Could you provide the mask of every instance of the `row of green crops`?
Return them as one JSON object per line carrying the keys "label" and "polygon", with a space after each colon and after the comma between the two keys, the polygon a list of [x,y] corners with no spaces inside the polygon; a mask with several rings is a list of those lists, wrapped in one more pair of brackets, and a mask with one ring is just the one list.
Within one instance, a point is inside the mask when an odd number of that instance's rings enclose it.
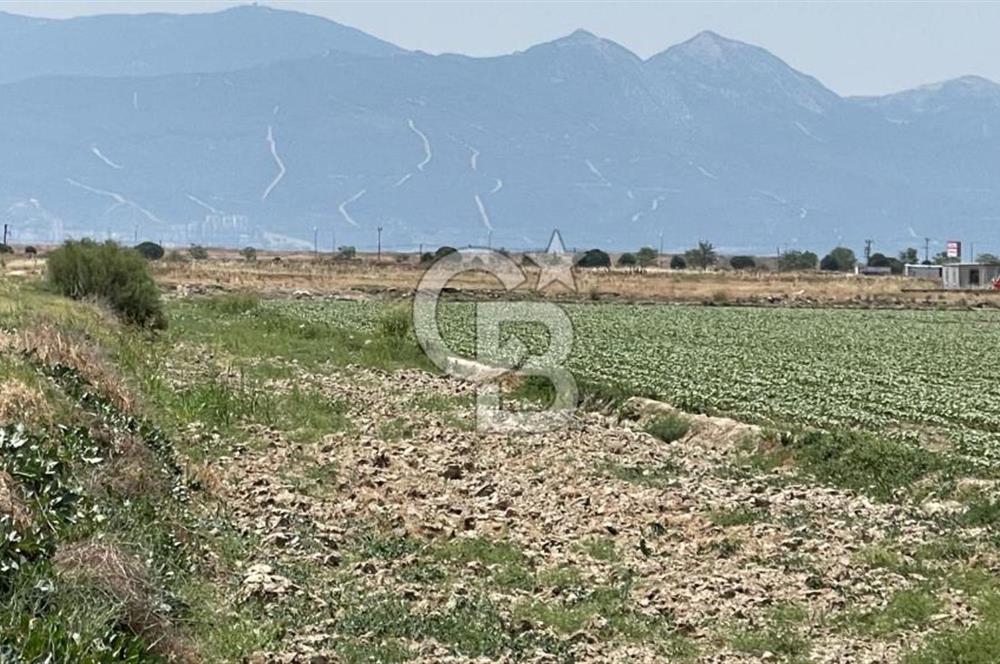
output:
{"label": "row of green crops", "polygon": [[[827,427],[850,426],[904,437],[921,435],[945,438],[979,460],[1000,459],[1000,311],[923,311],[724,308],[659,305],[576,304],[564,306],[575,327],[574,349],[567,366],[578,376],[592,382],[609,383],[639,394],[651,394],[689,410],[725,413],[741,419]],[[383,304],[367,302],[271,302],[302,319],[371,331]],[[470,355],[474,348],[474,305],[470,303],[443,304],[439,316],[444,336],[455,350]],[[537,346],[541,331],[521,328],[516,333],[532,335]]]}

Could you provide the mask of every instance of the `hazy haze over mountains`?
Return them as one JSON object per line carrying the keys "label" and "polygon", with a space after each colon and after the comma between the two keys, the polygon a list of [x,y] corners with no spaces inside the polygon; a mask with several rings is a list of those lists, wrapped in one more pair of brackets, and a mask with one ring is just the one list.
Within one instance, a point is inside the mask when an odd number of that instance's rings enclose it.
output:
{"label": "hazy haze over mountains", "polygon": [[312,246],[315,228],[324,249],[335,243],[373,246],[378,225],[387,246],[401,248],[447,243],[523,247],[542,245],[554,226],[576,247],[630,248],[664,239],[665,248],[683,248],[702,238],[734,250],[774,253],[776,246],[822,249],[872,238],[883,251],[954,237],[1000,244],[1000,144],[1000,85],[972,76],[881,97],[842,98],[765,50],[705,31],[644,61],[615,43],[583,31],[507,56],[488,58],[413,53],[323,18],[259,7],[244,7],[214,14],[105,16],[56,21],[0,14],[0,182],[0,209],[20,240],[45,241],[86,234],[203,243]]}

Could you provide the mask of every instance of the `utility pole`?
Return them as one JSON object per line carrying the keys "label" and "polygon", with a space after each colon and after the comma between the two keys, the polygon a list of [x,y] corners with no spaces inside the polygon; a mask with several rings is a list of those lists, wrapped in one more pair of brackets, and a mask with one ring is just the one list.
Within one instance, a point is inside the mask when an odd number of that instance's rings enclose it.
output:
{"label": "utility pole", "polygon": [[493,232],[492,230],[488,230],[488,249],[492,249],[492,236]]}
{"label": "utility pole", "polygon": [[4,223],[3,228],[3,240],[2,244],[7,245],[8,233],[9,225],[6,223]]}
{"label": "utility pole", "polygon": [[314,232],[314,257],[318,256],[318,228],[314,226],[313,230]]}
{"label": "utility pole", "polygon": [[377,262],[380,263],[381,261],[381,237],[383,229],[383,226],[378,226],[377,229],[378,236],[377,253]]}
{"label": "utility pole", "polygon": [[925,262],[929,262],[929,247],[931,240],[928,236],[924,238],[925,248]]}
{"label": "utility pole", "polygon": [[659,249],[657,257],[657,262],[659,266],[662,258],[663,252],[663,233],[661,230],[659,233]]}
{"label": "utility pole", "polygon": [[865,239],[865,254],[866,264],[870,261],[872,245],[873,245],[873,240],[869,239]]}

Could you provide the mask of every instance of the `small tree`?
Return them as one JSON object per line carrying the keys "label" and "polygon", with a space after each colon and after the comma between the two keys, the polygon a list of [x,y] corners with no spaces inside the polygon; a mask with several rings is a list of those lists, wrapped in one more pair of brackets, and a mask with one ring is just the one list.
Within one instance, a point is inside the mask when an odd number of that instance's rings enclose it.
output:
{"label": "small tree", "polygon": [[778,267],[779,271],[815,270],[819,261],[818,257],[815,253],[807,251],[791,250],[780,255],[778,259]]}
{"label": "small tree", "polygon": [[457,252],[456,248],[449,246],[445,245],[438,248],[434,254],[434,259],[439,259],[443,257]]}
{"label": "small tree", "polygon": [[881,253],[874,253],[868,258],[868,267],[879,267],[883,268],[887,267],[891,267],[891,259],[883,254]]}
{"label": "small tree", "polygon": [[686,263],[704,270],[715,264],[717,257],[714,247],[711,243],[700,241],[696,247],[685,252]]}
{"label": "small tree", "polygon": [[899,260],[905,264],[917,264],[919,260],[917,248],[909,247],[899,253]]}
{"label": "small tree", "polygon": [[338,248],[337,258],[343,260],[353,260],[356,256],[356,247],[348,245],[346,246],[342,246]]}
{"label": "small tree", "polygon": [[635,257],[640,266],[645,267],[655,264],[658,258],[658,254],[655,249],[645,246],[640,248]]}
{"label": "small tree", "polygon": [[435,258],[434,254],[430,252],[424,252],[420,257],[420,265],[428,265],[434,262]]}
{"label": "small tree", "polygon": [[162,259],[165,253],[164,248],[156,243],[147,241],[136,245],[135,250],[141,255],[148,260],[154,261]]}
{"label": "small tree", "polygon": [[756,263],[753,257],[749,256],[733,256],[729,261],[732,268],[736,270],[748,270],[756,268]]}
{"label": "small tree", "polygon": [[857,262],[855,254],[851,249],[844,247],[837,247],[824,257],[820,265],[821,269],[827,271],[848,271],[852,269]]}
{"label": "small tree", "polygon": [[603,251],[597,248],[586,251],[583,255],[577,262],[577,266],[584,268],[608,268],[612,265],[609,255]]}
{"label": "small tree", "polygon": [[616,264],[620,267],[633,267],[638,264],[637,258],[635,255],[626,252],[620,255]]}
{"label": "small tree", "polygon": [[674,255],[671,259],[669,265],[670,269],[679,270],[686,269],[687,265],[687,262],[683,256],[679,255]]}
{"label": "small tree", "polygon": [[204,260],[208,259],[209,255],[207,251],[203,246],[199,245],[192,245],[188,251],[190,257],[194,260]]}
{"label": "small tree", "polygon": [[240,255],[248,262],[255,262],[257,259],[257,250],[251,246],[247,246],[240,250]]}
{"label": "small tree", "polygon": [[13,254],[13,248],[6,244],[0,243],[0,254]]}
{"label": "small tree", "polygon": [[24,252],[27,257],[33,258],[37,256],[38,252],[37,248],[33,246],[29,245],[25,247]]}
{"label": "small tree", "polygon": [[1000,257],[997,256],[991,253],[984,253],[976,256],[976,262],[992,265],[996,265],[1000,264]]}

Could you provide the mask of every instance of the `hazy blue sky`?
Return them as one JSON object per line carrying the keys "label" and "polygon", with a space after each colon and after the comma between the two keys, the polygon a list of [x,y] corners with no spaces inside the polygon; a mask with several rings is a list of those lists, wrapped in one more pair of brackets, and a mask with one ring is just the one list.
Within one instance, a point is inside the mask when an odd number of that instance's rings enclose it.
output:
{"label": "hazy blue sky", "polygon": [[[290,0],[261,3],[322,15],[358,28],[406,48],[438,53],[446,51],[478,55],[506,53],[583,28],[619,42],[645,58],[706,28],[763,46],[842,94],[872,94],[888,92],[967,74],[978,74],[1000,82],[1000,2],[841,2],[819,3],[681,2],[416,2],[343,2]],[[57,17],[96,13],[158,11],[183,12],[210,11],[244,3],[206,0],[81,1],[0,1],[0,9],[17,13]]]}

